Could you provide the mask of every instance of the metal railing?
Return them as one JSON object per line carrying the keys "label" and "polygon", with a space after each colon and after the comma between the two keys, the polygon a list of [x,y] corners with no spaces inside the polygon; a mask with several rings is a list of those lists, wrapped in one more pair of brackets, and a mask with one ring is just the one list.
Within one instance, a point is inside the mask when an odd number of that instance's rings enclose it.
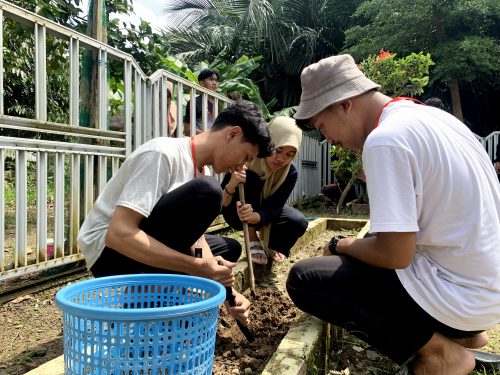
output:
{"label": "metal railing", "polygon": [[476,136],[476,137],[481,143],[485,148],[492,161],[496,159],[496,155],[495,155],[498,142],[499,144],[500,138],[500,131],[494,131],[485,137],[481,137],[477,135]]}
{"label": "metal railing", "polygon": [[[6,21],[19,23],[32,32],[35,78],[34,118],[5,115],[4,44],[0,45],[0,134],[0,180],[4,182],[0,187],[0,281],[72,263],[82,259],[76,241],[80,225],[108,180],[115,174],[123,160],[138,146],[155,137],[168,135],[167,82],[173,83],[173,99],[177,106],[177,126],[174,136],[184,136],[183,112],[188,99],[191,103],[189,133],[194,134],[196,130],[196,95],[202,96],[202,130],[207,129],[207,101],[213,102],[213,117],[232,100],[161,69],[148,78],[130,55],[2,0],[0,0],[0,44],[5,42],[3,37]],[[60,122],[49,121],[48,110],[50,77],[47,72],[47,38],[56,38],[68,44],[64,57],[68,62],[68,76],[67,121]],[[296,164],[299,171],[299,180],[289,202],[296,202],[305,196],[319,194],[322,165],[318,143],[315,139],[305,136]],[[97,119],[94,128],[80,125],[82,68],[84,50],[96,55],[97,77]],[[114,125],[110,125],[109,75],[111,63],[122,65],[123,96],[121,110]]]}
{"label": "metal railing", "polygon": [[[165,71],[157,71],[150,77],[146,76],[131,56],[82,34],[4,1],[0,0],[0,32],[3,36],[6,21],[19,23],[33,32],[35,67],[34,119],[5,115],[5,105],[3,44],[0,49],[0,123],[0,178],[4,183],[0,185],[0,281],[74,262],[81,259],[76,240],[80,225],[107,181],[115,174],[123,160],[137,147],[148,140],[160,136],[167,136],[167,82],[172,81],[174,88],[174,98],[177,102],[177,136],[184,135],[183,108],[187,99],[201,95],[205,104],[208,99],[213,100],[215,113],[232,101],[227,98]],[[68,78],[69,84],[68,121],[63,123],[48,121],[48,83],[46,46],[48,36],[67,42],[68,47],[65,57],[69,60]],[[94,129],[80,125],[80,91],[82,56],[85,49],[97,55],[97,121]],[[123,64],[123,103],[118,128],[111,129],[109,122],[109,68],[111,60]],[[202,108],[202,128],[207,128],[206,108]],[[195,132],[195,121],[190,121],[190,131]],[[196,112],[194,99],[190,111]]]}

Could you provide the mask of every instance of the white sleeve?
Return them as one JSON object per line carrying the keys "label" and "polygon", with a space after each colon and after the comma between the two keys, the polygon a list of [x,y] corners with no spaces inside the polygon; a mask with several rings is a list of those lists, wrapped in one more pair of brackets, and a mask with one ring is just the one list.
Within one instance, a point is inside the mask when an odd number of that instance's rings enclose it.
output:
{"label": "white sleeve", "polygon": [[417,197],[416,188],[418,181],[418,169],[412,154],[406,149],[394,146],[380,145],[363,149],[363,166],[366,177],[370,208],[371,232],[415,232],[419,231],[418,222],[418,208],[420,197]]}
{"label": "white sleeve", "polygon": [[168,187],[170,183],[171,171],[171,165],[166,155],[159,152],[150,151],[142,153],[129,160],[124,178],[125,181],[116,205],[127,207],[141,214],[146,217],[148,217],[155,205],[162,195],[168,191]]}

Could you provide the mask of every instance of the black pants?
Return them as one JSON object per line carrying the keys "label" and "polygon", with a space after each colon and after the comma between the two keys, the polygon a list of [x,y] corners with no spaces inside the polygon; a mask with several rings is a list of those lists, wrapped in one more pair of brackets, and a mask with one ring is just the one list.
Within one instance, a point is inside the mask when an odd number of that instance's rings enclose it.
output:
{"label": "black pants", "polygon": [[434,333],[438,332],[449,338],[460,338],[471,337],[480,331],[468,332],[460,331],[444,325],[430,316],[413,300],[400,283],[395,271],[370,266],[346,256],[324,256],[302,260],[293,265],[288,276],[287,289],[292,300],[300,309],[325,321],[341,327],[371,345],[396,362],[402,364],[428,342]]}
{"label": "black pants", "polygon": [[[298,210],[287,204],[285,204],[280,211],[279,216],[275,219],[271,221],[271,227],[268,248],[278,251],[288,257],[291,249],[298,239],[304,234],[307,229],[308,224],[303,214]],[[261,205],[260,200],[263,182],[254,172],[247,170],[247,177],[244,185],[245,199],[245,203],[251,204],[254,211],[261,210]],[[223,208],[222,212],[225,220],[231,227],[237,230],[242,230],[242,224],[237,214],[236,203],[239,199],[239,193],[237,188],[230,205]]]}
{"label": "black pants", "polygon": [[[139,227],[147,234],[169,247],[185,254],[191,254],[191,248],[195,242],[206,230],[220,212],[222,203],[222,191],[214,177],[201,176],[162,196],[156,204],[149,217],[142,220]],[[91,271],[95,277],[124,274],[147,273],[177,273],[175,272],[150,266],[131,259],[110,248],[106,247],[96,263],[92,266]],[[205,234],[206,239],[214,255],[219,255],[229,261],[236,262],[241,254],[241,244],[234,239]]]}

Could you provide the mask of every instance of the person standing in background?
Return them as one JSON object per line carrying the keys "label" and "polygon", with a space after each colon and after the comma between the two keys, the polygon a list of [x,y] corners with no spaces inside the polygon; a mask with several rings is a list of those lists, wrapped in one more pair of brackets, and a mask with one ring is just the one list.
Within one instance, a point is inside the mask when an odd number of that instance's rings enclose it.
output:
{"label": "person standing in background", "polygon": [[444,105],[441,99],[440,99],[436,97],[432,97],[426,100],[425,100],[424,104],[434,107],[444,110]]}
{"label": "person standing in background", "polygon": [[[211,69],[203,69],[198,76],[199,85],[212,91],[216,92],[218,88],[220,77],[219,73]],[[196,133],[198,134],[203,131],[202,118],[202,111],[203,95],[197,96],[195,101],[196,111]],[[184,118],[184,125],[185,135],[190,135],[191,123],[191,101],[189,100],[186,106],[186,110]],[[207,106],[207,130],[212,126],[213,120],[214,107],[213,98],[208,97]]]}

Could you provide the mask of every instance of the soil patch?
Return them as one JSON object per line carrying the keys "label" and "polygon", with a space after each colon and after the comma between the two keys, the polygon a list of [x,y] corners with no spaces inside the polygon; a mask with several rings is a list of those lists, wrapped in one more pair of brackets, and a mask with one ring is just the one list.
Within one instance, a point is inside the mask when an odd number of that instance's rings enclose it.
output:
{"label": "soil patch", "polygon": [[255,342],[249,343],[240,331],[233,318],[223,309],[220,313],[220,322],[216,344],[213,370],[213,374],[256,374],[261,372],[269,359],[273,354],[291,325],[301,313],[285,295],[280,290],[269,288],[257,290],[257,295],[251,298],[252,302],[252,321],[249,327],[255,338]]}

